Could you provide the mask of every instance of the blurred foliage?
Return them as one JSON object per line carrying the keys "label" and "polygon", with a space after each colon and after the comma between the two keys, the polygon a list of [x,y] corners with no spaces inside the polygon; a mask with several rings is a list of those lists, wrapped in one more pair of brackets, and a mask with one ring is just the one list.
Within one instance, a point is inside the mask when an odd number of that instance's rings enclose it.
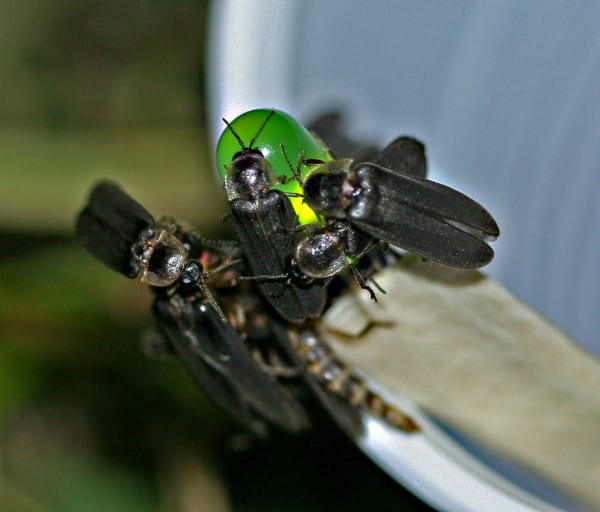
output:
{"label": "blurred foliage", "polygon": [[80,2],[36,0],[22,0],[18,2],[3,2],[0,31],[4,35],[0,55],[0,66],[3,84],[0,100],[0,119],[16,123],[32,123],[48,127],[112,127],[116,124],[173,123],[192,122],[203,118],[200,72],[203,67],[203,27],[206,10],[202,2],[190,0],[89,0]]}
{"label": "blurred foliage", "polygon": [[[0,74],[2,81],[0,100],[0,185],[0,229],[70,232],[74,213],[80,207],[89,188],[99,177],[110,178],[121,183],[142,202],[159,211],[198,221],[199,227],[212,235],[222,229],[219,219],[224,211],[224,200],[212,172],[202,125],[204,118],[202,84],[206,6],[197,0],[141,0],[137,1],[89,0],[83,2],[25,0],[4,2],[0,7],[0,33],[4,35],[0,53]],[[198,203],[216,214],[198,218]]]}
{"label": "blurred foliage", "polygon": [[0,509],[4,512],[139,512],[287,510],[420,510],[424,508],[381,473],[328,423],[297,439],[275,434],[272,444],[243,443],[245,450],[233,450],[241,444],[238,428],[210,405],[176,361],[149,361],[141,356],[138,342],[145,327],[152,323],[149,313],[150,295],[145,287],[108,271],[77,247],[71,235],[74,219],[93,183],[100,178],[112,178],[154,213],[169,213],[197,224],[209,237],[223,234],[224,197],[213,176],[205,138],[202,83],[206,4],[198,0],[90,0],[79,2],[52,0],[3,1],[0,7],[0,73],[3,81],[0,96],[0,399]]}

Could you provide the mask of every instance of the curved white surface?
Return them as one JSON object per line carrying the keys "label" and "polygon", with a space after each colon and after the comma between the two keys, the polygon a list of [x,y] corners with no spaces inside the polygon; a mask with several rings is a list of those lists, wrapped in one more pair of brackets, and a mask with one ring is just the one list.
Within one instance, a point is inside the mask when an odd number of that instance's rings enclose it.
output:
{"label": "curved white surface", "polygon": [[[332,107],[323,102],[344,100],[358,124],[354,133],[371,134],[374,141],[385,141],[401,132],[416,135],[427,143],[433,178],[444,181],[477,198],[495,214],[503,231],[490,274],[598,353],[597,334],[600,328],[597,312],[600,297],[600,210],[598,206],[600,155],[597,144],[600,102],[590,100],[600,81],[600,40],[597,36],[598,4],[584,2],[580,11],[562,3],[538,2],[381,2],[367,5],[359,2],[288,2],[275,0],[214,2],[210,26],[209,109],[213,143],[222,130],[221,117],[231,118],[253,107],[276,107],[294,114],[315,114],[320,107]],[[424,435],[411,437],[397,434],[375,420],[367,421],[367,435],[360,447],[394,478],[437,509],[450,511],[491,510],[513,511],[556,510],[484,468],[422,415],[418,420],[429,425]],[[575,31],[572,23],[583,22]]]}
{"label": "curved white surface", "polygon": [[495,474],[463,450],[449,437],[413,406],[404,402],[402,406],[424,429],[420,434],[407,435],[394,430],[375,418],[368,418],[365,423],[366,427],[365,437],[358,444],[366,454],[392,477],[437,510],[446,511],[474,512],[489,511],[526,512],[549,512],[561,510],[533,496]]}
{"label": "curved white surface", "polygon": [[[294,115],[293,102],[289,81],[292,77],[290,65],[293,41],[289,36],[289,28],[296,10],[293,3],[274,1],[261,2],[247,1],[222,1],[213,3],[210,23],[209,52],[208,108],[212,141],[216,141],[223,130],[222,118],[231,119],[252,108],[274,106]],[[278,20],[273,24],[264,20]]]}

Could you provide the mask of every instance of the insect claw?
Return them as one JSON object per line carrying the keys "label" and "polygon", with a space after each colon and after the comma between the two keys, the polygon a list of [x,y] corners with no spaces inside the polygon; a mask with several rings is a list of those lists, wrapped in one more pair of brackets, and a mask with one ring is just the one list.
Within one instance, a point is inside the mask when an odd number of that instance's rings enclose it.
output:
{"label": "insect claw", "polygon": [[367,285],[361,287],[366,290],[370,295],[371,300],[375,303],[378,303],[378,299],[377,299],[376,295],[372,289],[372,288]]}
{"label": "insect claw", "polygon": [[385,294],[387,293],[385,289],[380,286],[372,277],[370,280],[380,293]]}

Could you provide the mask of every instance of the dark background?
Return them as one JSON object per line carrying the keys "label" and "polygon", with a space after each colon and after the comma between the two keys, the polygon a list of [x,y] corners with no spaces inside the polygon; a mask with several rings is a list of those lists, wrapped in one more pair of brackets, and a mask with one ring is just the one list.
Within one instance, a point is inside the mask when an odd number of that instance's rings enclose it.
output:
{"label": "dark background", "polygon": [[207,3],[189,0],[101,1],[24,0],[0,6],[0,76],[0,430],[0,510],[8,512],[176,511],[420,510],[425,508],[391,482],[324,418],[316,416],[314,432],[294,439],[276,432],[269,444],[258,444],[245,439],[239,428],[213,408],[176,361],[150,361],[139,352],[139,340],[145,326],[150,325],[150,295],[143,285],[110,272],[78,247],[73,238],[73,222],[95,180],[112,178],[154,213],[168,213],[196,224],[208,237],[226,234],[224,194],[213,176],[205,132],[203,81]]}

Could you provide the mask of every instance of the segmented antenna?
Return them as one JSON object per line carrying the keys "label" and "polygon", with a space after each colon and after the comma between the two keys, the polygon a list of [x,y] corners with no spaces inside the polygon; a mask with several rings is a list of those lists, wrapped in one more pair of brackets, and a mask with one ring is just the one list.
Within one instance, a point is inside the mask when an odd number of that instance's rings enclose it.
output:
{"label": "segmented antenna", "polygon": [[254,143],[263,130],[265,126],[273,115],[275,114],[275,110],[273,108],[265,118],[261,125],[254,136],[251,140],[248,146],[245,145],[241,138],[233,128],[231,124],[224,118],[221,119],[226,125],[236,139],[240,145],[242,151],[251,150]]}
{"label": "segmented antenna", "polygon": [[283,143],[281,143],[280,148],[287,164],[295,179],[303,189],[305,183],[301,171],[301,166],[305,163],[304,154],[304,150],[301,151],[299,160],[297,164],[296,168],[294,168],[291,162],[288,154]]}
{"label": "segmented antenna", "polygon": [[206,281],[212,276],[224,271],[231,267],[240,263],[244,260],[238,259],[229,259],[213,269],[206,271],[202,270],[200,278],[197,285],[204,297],[217,313],[221,320],[227,323],[228,321],[220,306],[215,299]]}

